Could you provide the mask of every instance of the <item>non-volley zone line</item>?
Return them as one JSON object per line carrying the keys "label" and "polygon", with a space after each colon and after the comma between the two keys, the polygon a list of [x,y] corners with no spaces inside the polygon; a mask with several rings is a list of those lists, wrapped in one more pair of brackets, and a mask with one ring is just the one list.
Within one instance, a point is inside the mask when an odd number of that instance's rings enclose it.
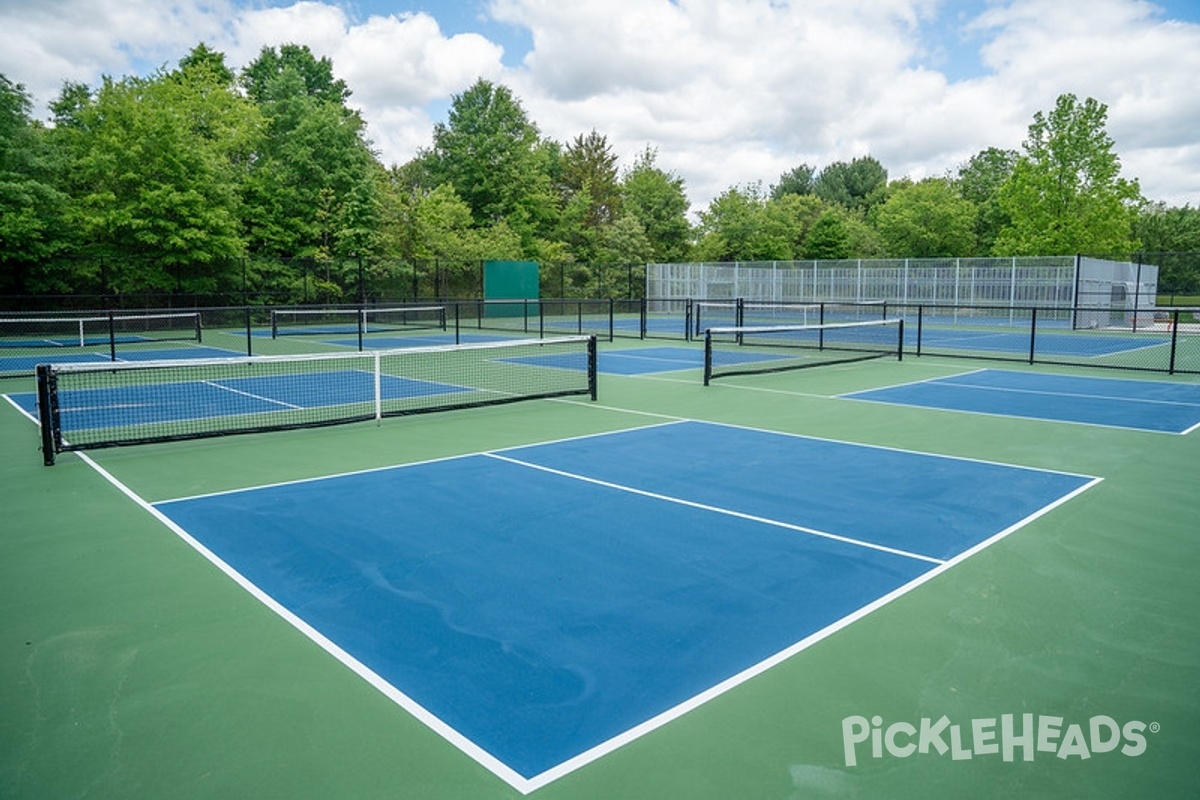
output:
{"label": "non-volley zone line", "polygon": [[1200,384],[1002,370],[984,369],[921,381],[840,395],[847,399],[957,411],[1075,423],[1165,433],[1186,434],[1200,427]]}
{"label": "non-volley zone line", "polygon": [[616,749],[829,635],[1092,486],[1096,478],[691,421],[680,421],[407,465],[156,503],[153,510],[278,613],[444,737],[521,792],[534,790]]}

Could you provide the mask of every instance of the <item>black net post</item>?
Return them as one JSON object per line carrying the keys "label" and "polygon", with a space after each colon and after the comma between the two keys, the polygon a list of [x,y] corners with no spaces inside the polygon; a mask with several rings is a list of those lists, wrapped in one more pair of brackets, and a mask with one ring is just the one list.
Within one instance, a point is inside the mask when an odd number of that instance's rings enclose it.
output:
{"label": "black net post", "polygon": [[917,311],[918,312],[917,323],[916,348],[916,356],[921,356],[923,325],[923,314],[924,306],[919,304]]}
{"label": "black net post", "polygon": [[108,312],[108,332],[110,355],[110,360],[115,362],[117,360],[116,351],[115,322],[114,313],[111,309]]}
{"label": "black net post", "polygon": [[588,364],[587,368],[588,376],[588,385],[590,397],[592,401],[596,401],[598,397],[598,355],[597,338],[595,335],[591,335],[588,340],[587,347],[587,356]]}
{"label": "black net post", "polygon": [[252,334],[251,309],[249,305],[244,307],[244,318],[246,333],[246,342],[247,354],[248,356],[253,355]]}
{"label": "black net post", "polygon": [[705,332],[704,357],[704,368],[703,385],[707,387],[710,383],[712,375],[712,338],[710,330]]}
{"label": "black net post", "polygon": [[58,430],[57,398],[54,385],[54,374],[50,365],[44,364],[36,366],[37,384],[38,410],[44,466],[51,466],[55,464],[59,440]]}
{"label": "black net post", "polygon": [[1180,311],[1176,309],[1171,312],[1171,335],[1168,374],[1175,374],[1178,337],[1178,333],[1180,325]]}

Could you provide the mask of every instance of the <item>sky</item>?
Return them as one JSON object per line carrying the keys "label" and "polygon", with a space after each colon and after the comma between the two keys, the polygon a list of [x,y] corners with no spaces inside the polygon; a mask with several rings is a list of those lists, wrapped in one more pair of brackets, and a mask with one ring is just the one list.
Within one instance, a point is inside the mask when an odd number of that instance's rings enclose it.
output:
{"label": "sky", "polygon": [[404,163],[430,144],[435,123],[445,122],[454,97],[482,78],[510,88],[542,135],[566,143],[595,130],[605,137],[623,169],[648,147],[657,153],[657,166],[682,178],[694,212],[728,189],[758,184],[765,190],[802,163],[817,168],[869,154],[883,164],[891,179],[947,176],[985,147],[1019,150],[1037,111],[1050,112],[1061,93],[1094,98],[1108,107],[1108,128],[1126,178],[1137,179],[1144,196],[1171,206],[1200,205],[1200,0],[520,0],[0,0],[0,73],[27,88],[39,119],[67,80],[97,86],[103,76],[147,75],[171,67],[200,41],[225,54],[227,66],[240,70],[266,47],[296,42],[329,59],[367,123],[367,135],[384,165]]}

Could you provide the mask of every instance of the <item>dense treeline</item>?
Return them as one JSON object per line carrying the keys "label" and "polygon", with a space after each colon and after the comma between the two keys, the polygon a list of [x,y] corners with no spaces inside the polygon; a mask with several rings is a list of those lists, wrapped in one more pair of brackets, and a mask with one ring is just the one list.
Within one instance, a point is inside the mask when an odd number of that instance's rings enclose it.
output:
{"label": "dense treeline", "polygon": [[[1101,102],[1063,94],[1052,111],[1036,114],[1021,152],[987,148],[940,178],[889,180],[886,168],[871,156],[822,166],[798,165],[767,189],[756,183],[729,187],[691,220],[684,180],[659,166],[651,146],[622,166],[604,135],[594,130],[563,143],[544,137],[508,88],[481,80],[453,99],[447,120],[434,126],[431,145],[406,164],[385,167],[372,150],[362,118],[347,105],[351,89],[334,77],[333,63],[295,44],[266,49],[239,74],[225,66],[224,55],[199,44],[178,65],[146,77],[105,78],[97,88],[68,82],[51,105],[50,125],[35,121],[26,89],[0,74],[0,295],[68,293],[96,285],[111,293],[285,291],[304,285],[304,296],[336,300],[353,291],[365,263],[376,281],[418,282],[421,269],[472,269],[482,259],[529,259],[564,265],[562,292],[576,296],[597,292],[601,266],[660,261],[1087,254],[1125,256],[1139,252],[1200,251],[1200,209],[1170,207],[1143,198],[1136,182],[1122,178]],[[1173,288],[1200,288],[1195,261],[1185,260],[1162,277]]]}

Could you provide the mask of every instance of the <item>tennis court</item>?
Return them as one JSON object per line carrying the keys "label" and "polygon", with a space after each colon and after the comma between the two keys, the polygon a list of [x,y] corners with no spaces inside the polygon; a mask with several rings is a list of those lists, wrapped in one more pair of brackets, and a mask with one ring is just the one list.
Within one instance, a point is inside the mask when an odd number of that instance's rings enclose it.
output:
{"label": "tennis court", "polygon": [[1004,415],[1181,434],[1189,433],[1200,426],[1200,386],[1108,377],[1089,377],[1044,373],[1034,373],[987,369],[896,386],[851,393],[843,396],[849,399],[917,406],[975,413]]}
{"label": "tennis court", "polygon": [[[42,467],[29,378],[2,380],[0,472],[9,523],[0,540],[2,617],[0,781],[5,797],[556,798],[997,797],[1190,797],[1200,780],[1193,754],[1200,741],[1200,616],[1195,613],[1198,433],[1186,428],[1166,437],[1144,421],[1195,398],[1196,378],[1138,380],[1070,368],[966,371],[952,359],[906,357],[725,378],[703,387],[701,348],[601,344],[597,398],[567,395],[341,425],[63,453],[54,468]],[[583,388],[578,358],[531,349],[481,356],[482,385],[429,371],[421,352],[373,375],[331,357],[327,369],[282,373],[282,357],[251,384],[201,377],[225,409],[245,402],[298,405],[429,392],[411,403],[441,403],[463,386],[478,394],[512,373],[531,386]],[[1133,424],[1095,424],[974,407],[953,413],[885,394],[908,387],[984,391],[1007,397],[1033,395],[1039,407],[1132,399],[1143,407]],[[167,430],[204,411],[189,399],[153,422]],[[136,406],[125,394],[95,404]],[[150,395],[173,394],[166,376]],[[242,409],[234,419],[277,413]]]}

